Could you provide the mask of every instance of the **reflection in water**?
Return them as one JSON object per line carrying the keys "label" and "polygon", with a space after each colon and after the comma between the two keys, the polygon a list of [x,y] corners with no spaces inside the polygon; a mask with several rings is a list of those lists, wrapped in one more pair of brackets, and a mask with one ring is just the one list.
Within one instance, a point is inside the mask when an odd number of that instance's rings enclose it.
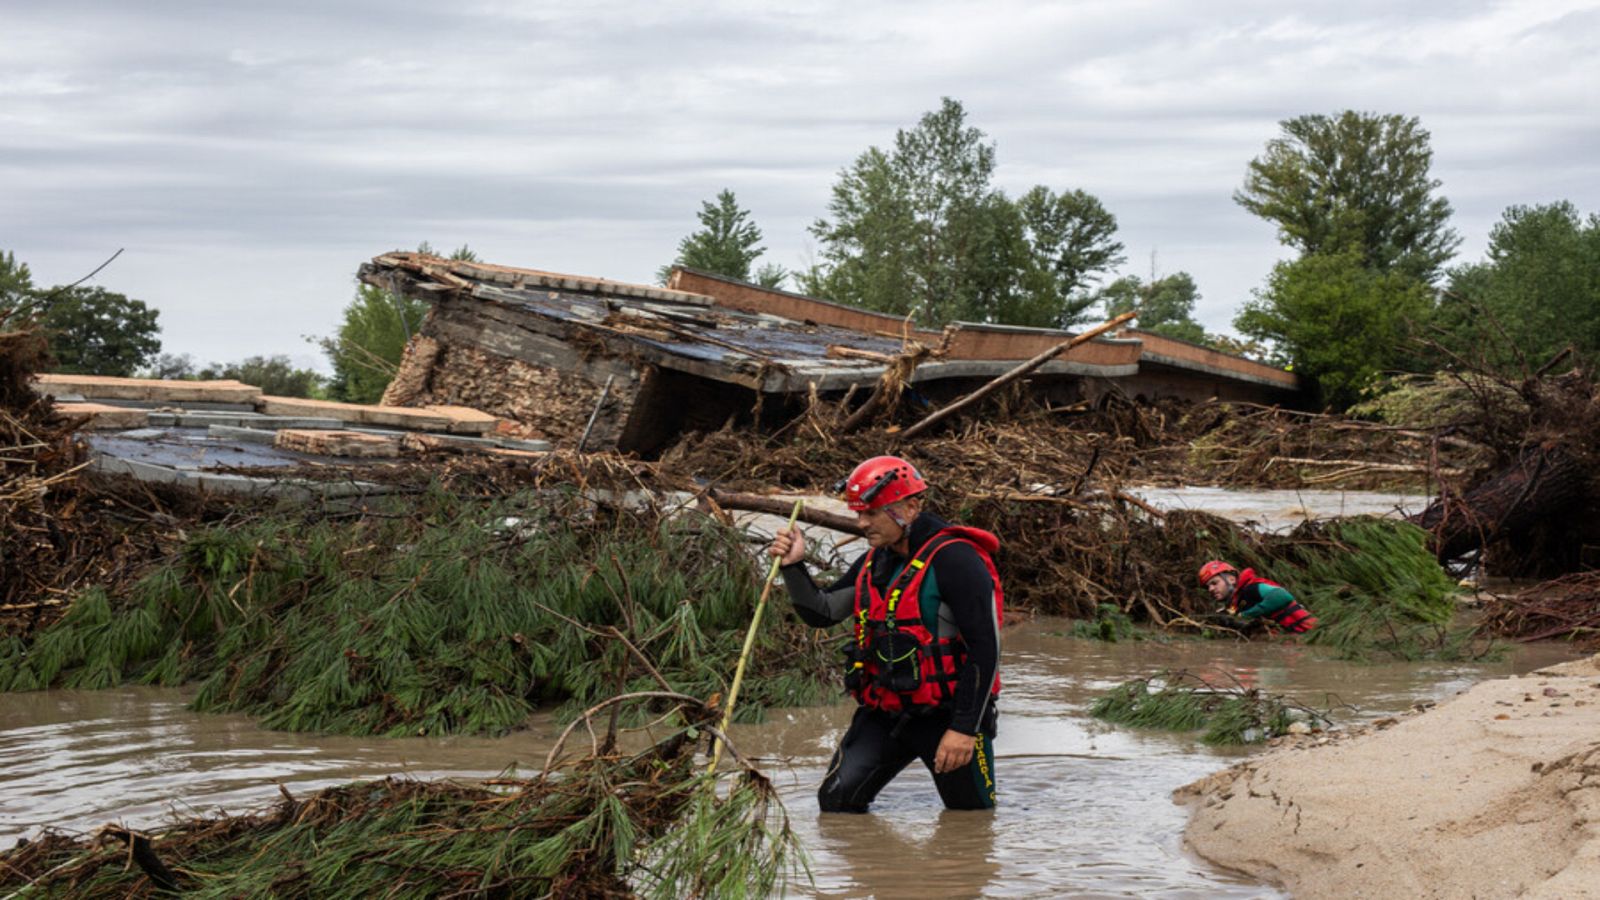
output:
{"label": "reflection in water", "polygon": [[999,867],[994,858],[996,820],[993,811],[951,811],[935,808],[903,811],[909,815],[878,814],[862,815],[843,814],[817,815],[815,850],[837,858],[850,882],[840,891],[822,889],[818,895],[825,897],[858,897],[869,893],[881,899],[937,897],[958,898],[992,896]]}
{"label": "reflection in water", "polygon": [[[996,749],[1000,808],[992,812],[944,812],[925,769],[915,765],[886,788],[869,816],[818,814],[814,792],[852,710],[850,705],[775,712],[767,725],[736,727],[733,738],[743,753],[760,757],[776,780],[799,836],[809,850],[816,884],[791,886],[794,897],[1051,896],[1274,897],[1277,893],[1218,871],[1184,854],[1180,840],[1187,813],[1169,799],[1172,790],[1234,761],[1250,750],[1206,747],[1191,736],[1110,727],[1087,717],[1087,708],[1108,686],[1178,667],[1226,682],[1231,678],[1312,706],[1349,705],[1334,718],[1345,723],[1403,711],[1419,700],[1440,699],[1483,678],[1524,671],[1571,656],[1565,648],[1523,649],[1513,663],[1486,665],[1400,663],[1361,666],[1325,659],[1315,647],[1267,643],[1153,642],[1106,644],[1065,638],[1060,620],[1038,620],[1005,632],[1005,690]],[[280,782],[297,795],[352,780],[404,773],[420,778],[492,776],[512,765],[536,769],[556,732],[548,718],[509,739],[350,738],[263,731],[245,717],[192,714],[179,691],[140,688],[111,691],[0,694],[0,847],[45,825],[84,831],[113,820],[151,828],[168,816],[255,809],[274,800]]]}

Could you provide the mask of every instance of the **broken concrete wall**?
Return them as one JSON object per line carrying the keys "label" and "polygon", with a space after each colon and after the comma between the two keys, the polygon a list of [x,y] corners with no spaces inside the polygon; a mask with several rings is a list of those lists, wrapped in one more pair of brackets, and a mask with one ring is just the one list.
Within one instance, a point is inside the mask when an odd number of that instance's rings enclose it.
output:
{"label": "broken concrete wall", "polygon": [[644,368],[629,360],[603,355],[579,341],[576,345],[533,328],[525,313],[472,299],[447,298],[439,301],[422,332],[413,340],[385,400],[402,398],[407,405],[466,405],[517,423],[519,436],[541,438],[568,447],[576,445],[610,376],[612,383],[585,447],[590,450],[616,447],[632,414]]}

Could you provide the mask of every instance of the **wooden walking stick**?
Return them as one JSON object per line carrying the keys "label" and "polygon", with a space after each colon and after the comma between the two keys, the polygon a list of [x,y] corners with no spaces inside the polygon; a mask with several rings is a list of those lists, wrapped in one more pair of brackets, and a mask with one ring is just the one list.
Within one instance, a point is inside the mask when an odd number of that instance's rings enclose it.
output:
{"label": "wooden walking stick", "polygon": [[[719,731],[725,735],[731,722],[736,702],[766,603],[781,563],[781,557],[773,556],[750,626],[747,632],[728,696]],[[715,739],[708,773],[714,775],[719,765],[723,747],[721,739]],[[803,500],[796,500],[785,530],[793,529],[803,506]]]}

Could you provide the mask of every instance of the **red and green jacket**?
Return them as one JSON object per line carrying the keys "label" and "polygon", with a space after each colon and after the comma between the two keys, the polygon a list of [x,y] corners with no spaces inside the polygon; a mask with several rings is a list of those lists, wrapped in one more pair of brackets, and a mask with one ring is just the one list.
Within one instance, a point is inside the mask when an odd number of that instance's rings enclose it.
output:
{"label": "red and green jacket", "polygon": [[1284,588],[1275,582],[1258,577],[1252,568],[1240,572],[1228,608],[1229,612],[1247,618],[1264,617],[1286,632],[1296,634],[1308,632],[1317,625],[1317,619]]}

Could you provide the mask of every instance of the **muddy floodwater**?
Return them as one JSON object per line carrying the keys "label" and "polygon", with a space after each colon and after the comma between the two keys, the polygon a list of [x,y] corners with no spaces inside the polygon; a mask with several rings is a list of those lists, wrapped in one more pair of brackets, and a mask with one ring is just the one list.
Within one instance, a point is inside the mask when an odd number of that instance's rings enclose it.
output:
{"label": "muddy floodwater", "polygon": [[[1253,751],[1207,747],[1188,736],[1107,726],[1086,716],[1092,699],[1113,684],[1171,666],[1215,672],[1315,705],[1346,704],[1338,720],[1354,722],[1406,710],[1417,702],[1445,697],[1478,680],[1535,668],[1573,655],[1561,647],[1521,648],[1513,659],[1486,665],[1397,664],[1363,665],[1328,661],[1312,647],[1184,641],[1106,644],[1069,638],[1067,621],[1042,619],[1007,629],[1003,657],[1005,685],[996,767],[1001,806],[994,813],[941,812],[929,776],[915,765],[885,791],[871,816],[819,816],[812,794],[850,714],[850,705],[776,712],[768,724],[738,728],[734,738],[743,752],[759,756],[780,785],[796,828],[810,851],[815,886],[796,884],[794,896],[847,897],[1078,896],[1271,897],[1277,892],[1208,866],[1185,853],[1180,842],[1186,813],[1170,801],[1170,791]],[[85,831],[112,820],[156,830],[167,816],[250,810],[272,802],[282,785],[297,795],[321,787],[391,774],[472,779],[498,774],[511,765],[535,771],[558,729],[546,718],[529,731],[503,739],[358,739],[265,731],[244,717],[200,715],[185,710],[186,693],[158,688],[97,692],[58,691],[0,695],[0,847],[47,826]]]}

